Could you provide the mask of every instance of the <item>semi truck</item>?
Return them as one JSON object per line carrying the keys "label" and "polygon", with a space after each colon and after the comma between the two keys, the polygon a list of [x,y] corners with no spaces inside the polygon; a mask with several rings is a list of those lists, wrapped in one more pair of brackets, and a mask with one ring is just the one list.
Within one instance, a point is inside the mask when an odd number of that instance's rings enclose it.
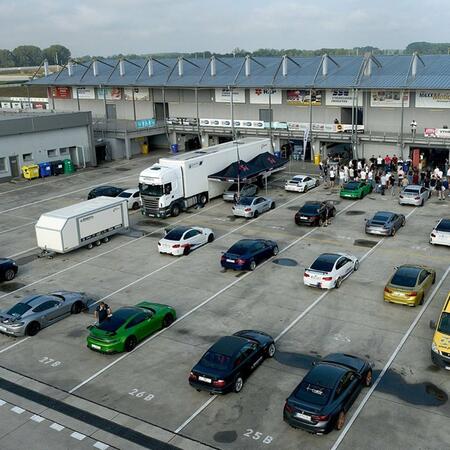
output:
{"label": "semi truck", "polygon": [[81,247],[91,248],[95,245],[98,246],[109,241],[110,236],[129,228],[128,206],[126,198],[114,198],[101,196],[96,198],[46,213],[42,214],[35,226],[38,247],[45,252],[65,253]]}
{"label": "semi truck", "polygon": [[273,153],[269,139],[247,137],[236,141],[232,141],[207,148],[188,152],[167,158],[162,158],[155,164],[141,172],[139,178],[139,187],[142,203],[141,210],[142,214],[151,217],[164,218],[170,216],[176,216],[181,212],[195,205],[204,206],[210,199],[221,196],[230,183],[221,181],[209,180],[208,177],[224,169],[239,159],[247,162],[260,154],[267,152]]}

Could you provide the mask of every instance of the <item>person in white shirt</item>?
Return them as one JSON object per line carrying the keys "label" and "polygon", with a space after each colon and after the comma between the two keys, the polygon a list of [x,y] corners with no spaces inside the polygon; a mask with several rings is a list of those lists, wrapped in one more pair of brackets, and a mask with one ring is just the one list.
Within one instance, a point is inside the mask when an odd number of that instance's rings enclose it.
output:
{"label": "person in white shirt", "polygon": [[381,195],[385,195],[385,193],[387,182],[388,177],[383,173],[380,180],[381,184]]}
{"label": "person in white shirt", "polygon": [[345,183],[348,182],[349,176],[349,168],[346,166],[344,166],[344,181]]}
{"label": "person in white shirt", "polygon": [[345,182],[345,173],[342,167],[339,171],[339,181],[340,187],[344,187],[343,186]]}
{"label": "person in white shirt", "polygon": [[410,125],[411,129],[411,133],[414,137],[416,134],[417,126],[417,122],[413,119]]}
{"label": "person in white shirt", "polygon": [[360,178],[363,182],[364,181],[366,180],[367,174],[365,170],[361,170],[360,174]]}
{"label": "person in white shirt", "polygon": [[357,170],[362,170],[362,163],[359,159],[357,162]]}
{"label": "person in white shirt", "polygon": [[330,186],[333,187],[334,187],[335,183],[335,172],[333,168],[331,168],[329,173],[330,181]]}
{"label": "person in white shirt", "polygon": [[349,174],[350,180],[353,180],[354,178],[354,171],[353,167],[350,167],[349,170]]}
{"label": "person in white shirt", "polygon": [[383,159],[380,154],[377,159],[377,167],[380,168],[383,166]]}

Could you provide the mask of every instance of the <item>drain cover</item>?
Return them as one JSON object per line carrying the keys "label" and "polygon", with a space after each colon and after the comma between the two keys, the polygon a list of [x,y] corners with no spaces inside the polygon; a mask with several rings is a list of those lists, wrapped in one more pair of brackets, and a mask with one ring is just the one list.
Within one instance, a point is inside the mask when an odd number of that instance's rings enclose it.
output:
{"label": "drain cover", "polygon": [[344,214],[349,215],[362,215],[366,213],[365,211],[355,210],[350,210],[352,211],[348,211]]}
{"label": "drain cover", "polygon": [[117,171],[122,172],[132,170],[129,168],[123,168],[119,167],[114,169]]}
{"label": "drain cover", "polygon": [[278,265],[290,267],[293,267],[298,265],[297,261],[287,258],[279,258],[274,260],[273,259],[273,263]]}
{"label": "drain cover", "polygon": [[377,244],[377,241],[374,241],[362,239],[358,239],[354,241],[353,245],[364,247],[372,248],[373,247]]}

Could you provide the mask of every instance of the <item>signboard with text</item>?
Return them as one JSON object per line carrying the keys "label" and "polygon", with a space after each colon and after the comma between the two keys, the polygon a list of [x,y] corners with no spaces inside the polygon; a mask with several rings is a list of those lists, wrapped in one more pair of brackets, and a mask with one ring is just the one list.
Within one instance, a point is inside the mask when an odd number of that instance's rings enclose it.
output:
{"label": "signboard with text", "polygon": [[282,104],[282,97],[281,90],[266,88],[255,88],[250,90],[250,103],[255,104],[264,104],[269,105],[269,97],[271,104]]}
{"label": "signboard with text", "polygon": [[320,106],[322,103],[322,91],[316,90],[287,90],[287,104],[297,106]]}
{"label": "signboard with text", "polygon": [[431,137],[445,139],[450,139],[450,129],[427,128],[426,128],[424,130],[424,136],[427,137]]}
{"label": "signboard with text", "polygon": [[[231,98],[231,90],[224,88],[215,88],[215,101],[223,103],[229,103]],[[233,94],[233,103],[245,103],[245,89],[235,88],[232,90]]]}
{"label": "signboard with text", "polygon": [[[372,90],[371,93],[371,107],[402,107],[402,102],[401,91],[397,90]],[[405,91],[403,98],[403,107],[409,107],[409,92]]]}
{"label": "signboard with text", "polygon": [[334,89],[332,90],[326,90],[326,100],[325,98],[326,105],[333,106],[347,106],[351,107],[354,105],[358,104],[358,106],[362,106],[363,100],[362,92],[359,90],[358,95],[354,100],[354,96],[351,89]]}
{"label": "signboard with text", "polygon": [[135,101],[149,101],[150,97],[149,96],[149,88],[135,87],[133,88],[125,88],[124,91],[124,100],[131,101],[133,100],[133,95]]}
{"label": "signboard with text", "polygon": [[51,90],[51,96],[58,99],[71,99],[72,97],[71,92],[71,88],[69,87],[57,86],[59,87],[52,87]]}
{"label": "signboard with text", "polygon": [[96,90],[98,99],[115,100],[121,100],[122,98],[122,89],[120,88],[97,88]]}
{"label": "signboard with text", "polygon": [[141,119],[136,121],[135,124],[137,129],[143,129],[153,127],[156,125],[156,119],[152,118],[147,118],[149,119]]}
{"label": "signboard with text", "polygon": [[78,99],[95,99],[95,91],[94,87],[77,87],[79,88],[74,88],[74,98],[77,98],[78,95]]}
{"label": "signboard with text", "polygon": [[416,102],[415,106],[419,108],[450,108],[450,91],[416,91]]}

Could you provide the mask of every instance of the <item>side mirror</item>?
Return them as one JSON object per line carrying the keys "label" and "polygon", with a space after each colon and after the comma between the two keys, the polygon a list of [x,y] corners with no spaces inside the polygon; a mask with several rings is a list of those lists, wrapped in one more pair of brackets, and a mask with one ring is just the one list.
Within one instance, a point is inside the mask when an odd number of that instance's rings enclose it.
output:
{"label": "side mirror", "polygon": [[86,327],[86,329],[91,330],[93,327],[93,325],[90,325]]}
{"label": "side mirror", "polygon": [[394,266],[394,269],[397,270],[398,270],[398,266]]}
{"label": "side mirror", "polygon": [[437,326],[436,321],[432,320],[430,320],[429,325],[431,329],[435,330]]}

